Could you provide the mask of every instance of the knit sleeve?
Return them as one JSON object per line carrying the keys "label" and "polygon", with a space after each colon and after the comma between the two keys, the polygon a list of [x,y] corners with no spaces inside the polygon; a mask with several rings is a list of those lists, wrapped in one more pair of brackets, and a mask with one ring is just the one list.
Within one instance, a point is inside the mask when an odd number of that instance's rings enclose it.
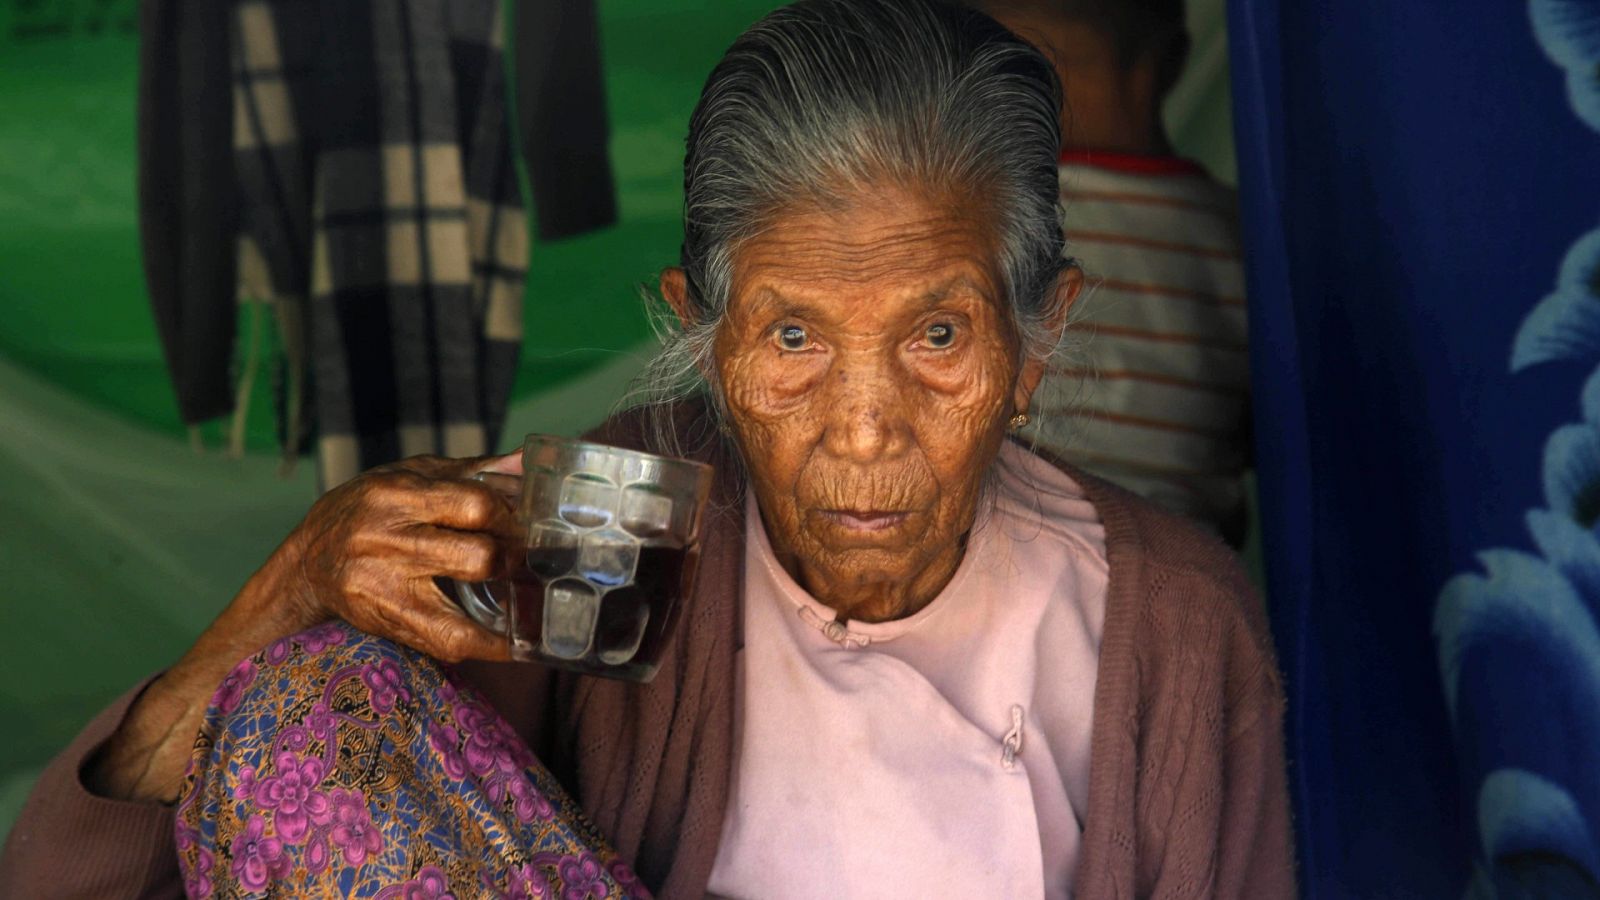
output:
{"label": "knit sleeve", "polygon": [[1139,863],[1154,870],[1154,884],[1182,895],[1227,900],[1283,900],[1297,896],[1283,735],[1283,692],[1262,604],[1230,555],[1204,559],[1205,567],[1174,574],[1147,611],[1160,623],[1165,651],[1148,659],[1150,675],[1163,675],[1147,702],[1154,714],[1146,723],[1149,759],[1142,763],[1140,793],[1158,800],[1141,813],[1140,834],[1150,855]]}
{"label": "knit sleeve", "polygon": [[1282,729],[1282,705],[1277,679],[1262,672],[1254,680],[1254,686],[1238,695],[1227,715],[1231,720],[1242,723],[1224,744],[1221,808],[1217,849],[1216,898],[1293,898],[1296,894],[1292,833]]}
{"label": "knit sleeve", "polygon": [[127,711],[149,682],[145,681],[122,696],[93,719],[64,751],[51,760],[32,790],[0,856],[0,896],[37,898],[70,897],[122,898],[182,897],[174,840],[173,809],[160,804],[123,801],[96,796],[85,787],[79,774],[121,723]]}
{"label": "knit sleeve", "polygon": [[1293,837],[1290,817],[1283,729],[1284,695],[1263,601],[1234,557],[1209,568],[1219,603],[1223,678],[1222,703],[1221,790],[1216,851],[1215,898],[1293,898],[1296,894]]}

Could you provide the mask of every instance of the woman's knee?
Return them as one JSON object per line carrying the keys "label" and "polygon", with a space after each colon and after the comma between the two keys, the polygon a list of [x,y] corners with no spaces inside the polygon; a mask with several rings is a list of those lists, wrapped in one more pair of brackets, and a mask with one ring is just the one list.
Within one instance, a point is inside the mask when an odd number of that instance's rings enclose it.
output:
{"label": "woman's knee", "polygon": [[354,676],[366,690],[366,701],[374,714],[383,715],[392,712],[397,703],[415,696],[419,681],[432,682],[442,677],[433,661],[415,651],[335,620],[278,640],[236,665],[219,685],[210,702],[207,718],[208,729],[224,728],[228,719],[296,703],[314,693],[329,693]]}

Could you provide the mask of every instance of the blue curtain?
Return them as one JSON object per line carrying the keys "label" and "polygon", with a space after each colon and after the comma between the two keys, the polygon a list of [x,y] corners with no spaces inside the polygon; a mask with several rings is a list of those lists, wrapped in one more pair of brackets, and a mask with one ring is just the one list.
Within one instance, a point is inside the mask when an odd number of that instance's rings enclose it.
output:
{"label": "blue curtain", "polygon": [[1340,3],[1333,0],[1230,0],[1229,17],[1238,162],[1250,281],[1261,510],[1270,600],[1289,696],[1288,734],[1304,895],[1309,898],[1600,897],[1600,541],[1600,123],[1600,0]]}

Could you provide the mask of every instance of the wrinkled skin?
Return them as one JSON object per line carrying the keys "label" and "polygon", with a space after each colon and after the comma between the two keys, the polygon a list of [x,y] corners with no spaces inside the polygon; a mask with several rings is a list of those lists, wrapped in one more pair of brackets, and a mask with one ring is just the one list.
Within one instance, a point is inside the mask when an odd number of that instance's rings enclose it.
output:
{"label": "wrinkled skin", "polygon": [[[840,208],[791,210],[776,216],[769,227],[737,249],[728,313],[716,337],[715,372],[776,555],[801,585],[847,620],[884,621],[911,615],[934,597],[955,572],[976,513],[982,483],[1014,414],[1025,409],[1043,373],[1042,361],[1020,359],[1018,338],[1008,316],[995,246],[982,207],[916,190],[883,186]],[[690,315],[681,269],[662,273],[662,292],[681,317]],[[1054,298],[1062,319],[1082,280],[1072,269],[1061,278]]]}
{"label": "wrinkled skin", "polygon": [[[367,472],[327,493],[315,505],[290,539],[298,545],[301,583],[294,597],[308,621],[340,618],[365,631],[391,638],[444,661],[509,658],[505,639],[475,625],[438,589],[436,575],[475,582],[493,577],[502,564],[504,543],[515,541],[519,532],[510,502],[482,484],[467,480],[473,472],[494,467],[490,461],[416,457]],[[520,456],[512,455],[510,471],[520,473]]]}

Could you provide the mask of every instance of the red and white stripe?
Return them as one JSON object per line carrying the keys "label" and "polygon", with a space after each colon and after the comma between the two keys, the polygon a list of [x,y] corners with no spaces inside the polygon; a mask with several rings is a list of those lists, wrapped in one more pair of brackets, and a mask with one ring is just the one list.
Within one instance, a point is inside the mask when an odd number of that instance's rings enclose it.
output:
{"label": "red and white stripe", "polygon": [[1235,517],[1243,500],[1241,477],[1249,462],[1248,320],[1233,192],[1184,159],[1064,154],[1060,183],[1068,253],[1083,265],[1089,286],[1075,311],[1068,335],[1033,403],[1035,436],[1051,452],[1168,506],[1217,525]]}

